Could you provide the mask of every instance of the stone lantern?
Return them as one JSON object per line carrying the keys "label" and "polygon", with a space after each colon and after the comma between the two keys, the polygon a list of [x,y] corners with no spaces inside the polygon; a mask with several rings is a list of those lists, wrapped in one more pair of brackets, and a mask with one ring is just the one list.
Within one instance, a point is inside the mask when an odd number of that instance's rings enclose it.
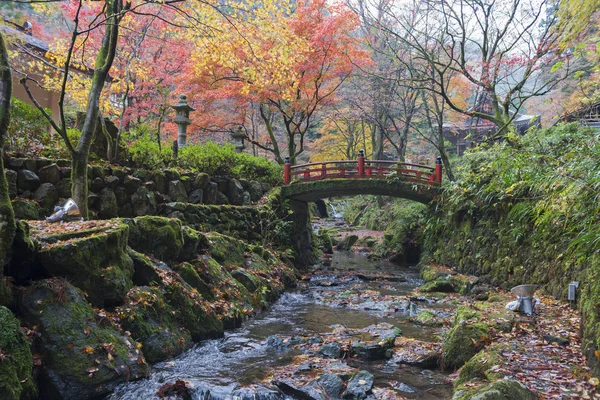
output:
{"label": "stone lantern", "polygon": [[244,138],[245,137],[243,133],[242,134],[242,129],[241,127],[237,129],[239,130],[234,131],[230,134],[236,149],[236,152],[240,153],[245,149]]}
{"label": "stone lantern", "polygon": [[187,127],[191,122],[189,115],[190,111],[196,111],[187,102],[187,98],[185,94],[181,94],[179,100],[177,104],[170,106],[176,111],[176,115],[173,121],[178,125],[178,139],[177,143],[179,148],[186,146],[186,133]]}

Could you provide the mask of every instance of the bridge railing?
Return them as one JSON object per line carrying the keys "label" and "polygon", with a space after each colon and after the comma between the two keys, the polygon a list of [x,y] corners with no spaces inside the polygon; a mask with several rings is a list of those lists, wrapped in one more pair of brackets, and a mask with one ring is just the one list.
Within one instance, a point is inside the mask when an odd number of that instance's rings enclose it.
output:
{"label": "bridge railing", "polygon": [[284,184],[289,184],[293,182],[303,182],[327,179],[347,178],[383,179],[393,176],[399,177],[406,181],[431,185],[441,185],[442,177],[442,166],[441,157],[437,158],[435,167],[426,166],[424,165],[385,160],[365,160],[363,152],[361,151],[357,160],[344,160],[319,162],[297,165],[291,165],[287,157],[284,166]]}

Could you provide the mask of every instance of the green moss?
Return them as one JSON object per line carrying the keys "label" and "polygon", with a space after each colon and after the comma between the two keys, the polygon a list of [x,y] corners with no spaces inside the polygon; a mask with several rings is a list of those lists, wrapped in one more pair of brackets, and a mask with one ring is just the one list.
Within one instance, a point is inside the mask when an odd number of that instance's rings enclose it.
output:
{"label": "green moss", "polygon": [[486,342],[491,339],[489,328],[486,324],[475,323],[456,324],[448,333],[442,345],[442,353],[443,355],[442,364],[445,368],[456,369],[461,367],[484,347]]}
{"label": "green moss", "polygon": [[94,304],[100,307],[120,304],[128,290],[132,287],[133,263],[126,250],[128,234],[128,225],[121,224],[88,237],[73,239],[57,244],[43,244],[39,250],[40,262],[45,272],[51,276],[60,276],[70,279],[78,287],[87,293],[89,300]]}
{"label": "green moss", "polygon": [[158,287],[137,287],[128,292],[125,305],[117,310],[123,328],[129,331],[134,339],[142,343],[142,351],[147,361],[154,363],[179,355],[191,346],[191,337],[188,331],[180,327],[175,318],[176,311],[166,303],[163,293]]}
{"label": "green moss", "polygon": [[201,277],[200,278],[199,272],[196,268],[196,266],[186,262],[184,262],[173,266],[173,270],[177,272],[181,277],[184,281],[197,290],[202,296],[204,298],[211,301],[215,299],[215,297],[210,285]]}
{"label": "green moss", "polygon": [[443,322],[438,318],[436,314],[429,310],[425,310],[420,312],[417,316],[414,321],[419,324],[426,326],[439,326],[443,325]]}
{"label": "green moss", "polygon": [[466,388],[456,391],[452,399],[455,400],[469,400],[473,399],[482,400],[534,400],[539,399],[537,395],[531,391],[521,383],[512,379],[503,379],[478,388]]}
{"label": "green moss", "polygon": [[246,244],[234,238],[217,233],[212,232],[206,235],[209,243],[207,251],[216,261],[227,267],[232,265],[237,266],[244,266],[246,258],[245,256],[246,248]]}
{"label": "green moss", "polygon": [[491,368],[500,366],[502,362],[501,352],[507,348],[507,344],[494,343],[490,348],[480,352],[471,358],[461,369],[459,375],[454,383],[454,388],[458,389],[466,383],[476,380],[491,381],[500,379],[501,375]]}
{"label": "green moss", "polygon": [[177,219],[152,216],[143,216],[128,220],[124,220],[130,227],[129,244],[132,248],[140,252],[151,255],[163,261],[172,260],[176,259],[184,245],[184,239],[181,221]]}
{"label": "green moss", "polygon": [[34,396],[36,391],[32,375],[33,361],[29,345],[20,327],[19,321],[7,308],[0,306],[0,391],[3,395],[3,399],[10,400],[26,399]]}
{"label": "green moss", "polygon": [[108,394],[119,382],[144,376],[147,372],[147,366],[133,341],[127,337],[104,316],[97,321],[96,313],[85,300],[82,292],[62,279],[48,279],[37,283],[27,289],[22,298],[21,309],[23,317],[28,323],[39,327],[44,365],[50,377],[47,390],[51,387],[64,398],[84,398]]}
{"label": "green moss", "polygon": [[455,292],[454,286],[449,282],[445,280],[434,280],[436,281],[431,281],[419,287],[420,292],[442,292],[446,293]]}
{"label": "green moss", "polygon": [[188,290],[182,284],[172,284],[165,287],[165,297],[169,305],[176,310],[176,317],[180,325],[184,327],[190,332],[192,340],[197,341],[210,338],[222,337],[223,333],[223,323],[213,311],[209,309],[207,304],[203,301],[201,296],[193,291]]}

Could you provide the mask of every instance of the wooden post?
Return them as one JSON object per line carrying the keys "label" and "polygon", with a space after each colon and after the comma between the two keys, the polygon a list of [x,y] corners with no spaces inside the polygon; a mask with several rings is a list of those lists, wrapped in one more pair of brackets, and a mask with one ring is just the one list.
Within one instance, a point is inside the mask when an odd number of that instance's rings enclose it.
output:
{"label": "wooden post", "polygon": [[438,156],[436,159],[435,172],[436,180],[437,184],[441,186],[442,182],[442,160],[441,156]]}
{"label": "wooden post", "polygon": [[358,162],[358,175],[359,177],[363,177],[365,173],[364,166],[365,164],[364,151],[362,150],[359,151]]}
{"label": "wooden post", "polygon": [[310,169],[311,168],[307,167],[304,172],[304,180],[306,180],[306,181],[310,180]]}
{"label": "wooden post", "polygon": [[327,170],[326,163],[323,163],[321,166],[321,179],[325,179],[327,174]]}
{"label": "wooden post", "polygon": [[284,167],[284,184],[286,184],[286,185],[291,183],[291,165],[290,158],[288,157],[285,158]]}

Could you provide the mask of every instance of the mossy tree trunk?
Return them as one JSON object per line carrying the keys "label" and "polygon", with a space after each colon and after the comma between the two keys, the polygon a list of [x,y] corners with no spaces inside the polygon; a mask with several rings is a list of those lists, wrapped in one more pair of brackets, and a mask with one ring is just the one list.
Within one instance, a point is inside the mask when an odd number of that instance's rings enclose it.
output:
{"label": "mossy tree trunk", "polygon": [[87,34],[87,30],[79,31],[79,18],[83,8],[83,1],[80,0],[76,14],[70,43],[62,73],[63,73],[62,84],[58,103],[60,122],[56,123],[37,101],[27,84],[32,79],[25,77],[20,80],[31,100],[58,134],[62,137],[72,157],[72,174],[71,172],[73,198],[80,210],[83,217],[88,218],[88,188],[87,165],[90,149],[96,129],[96,125],[100,117],[100,97],[115,57],[118,40],[120,22],[124,15],[123,0],[106,0],[106,6],[104,10],[105,30],[101,45],[96,56],[91,88],[88,97],[83,125],[80,138],[75,146],[71,142],[67,134],[67,124],[64,112],[64,102],[66,91],[66,84],[69,78],[72,57],[73,57],[78,36],[82,34]]}
{"label": "mossy tree trunk", "polygon": [[[6,260],[8,252],[12,244],[15,234],[16,226],[12,206],[9,195],[7,179],[4,171],[3,160],[0,156],[0,262],[0,279],[2,279],[2,268]],[[10,69],[6,47],[2,33],[0,31],[0,149],[3,149],[5,138],[10,120],[10,105],[12,90],[12,82]],[[0,287],[2,282],[0,280]]]}
{"label": "mossy tree trunk", "polygon": [[88,184],[87,167],[90,149],[100,114],[99,101],[103,89],[114,60],[118,41],[119,25],[122,16],[121,12],[123,9],[122,0],[109,0],[107,4],[107,15],[106,28],[101,47],[97,53],[91,89],[88,98],[83,126],[79,141],[72,155],[72,171],[71,175],[73,199],[77,204],[84,218],[88,218]]}

